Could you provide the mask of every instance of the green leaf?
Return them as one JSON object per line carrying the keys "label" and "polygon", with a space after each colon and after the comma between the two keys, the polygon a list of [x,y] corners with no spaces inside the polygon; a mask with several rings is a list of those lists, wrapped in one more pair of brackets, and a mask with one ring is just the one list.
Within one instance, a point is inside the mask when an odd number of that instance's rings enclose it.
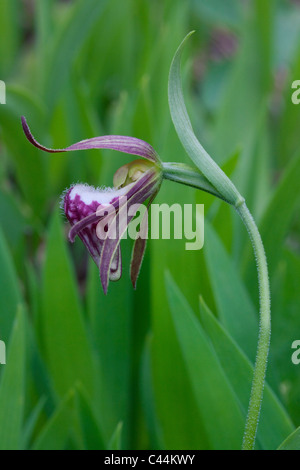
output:
{"label": "green leaf", "polygon": [[[169,306],[165,285],[164,272],[167,267],[184,293],[196,310],[200,284],[206,293],[209,288],[205,264],[203,257],[203,249],[197,252],[185,250],[185,240],[150,240],[148,247],[151,255],[151,265],[150,303],[152,311],[151,324],[153,335],[153,340],[151,346],[151,375],[153,382],[153,390],[158,420],[160,425],[159,442],[163,442],[165,448],[180,449],[198,448],[203,449],[209,448],[210,445],[198,410],[195,396],[190,384],[185,361],[182,355]],[[167,203],[171,205],[175,202],[191,204],[194,200],[196,190],[169,182],[165,182],[157,198],[158,203]],[[169,151],[177,155],[174,147],[170,145]],[[144,308],[141,300],[141,312]]]}
{"label": "green leaf", "polygon": [[[300,162],[300,154],[298,154],[290,163],[286,169],[259,223],[259,228],[264,245],[268,261],[270,276],[272,276],[282,253],[282,249],[286,235],[290,226],[295,209],[298,207],[299,199]],[[246,258],[248,268],[247,273],[249,282],[253,284],[256,275],[254,266],[250,262],[250,253]],[[270,230],[270,226],[275,229]]]}
{"label": "green leaf", "polygon": [[49,37],[52,37],[54,28],[54,17],[53,13],[54,7],[54,0],[45,0],[42,2],[37,2],[35,10],[36,28],[36,43],[39,67],[39,72],[44,78],[43,73],[45,72],[46,68],[47,51],[49,44]]}
{"label": "green leaf", "polygon": [[15,65],[16,55],[17,55],[20,37],[20,28],[17,20],[16,21],[20,8],[22,9],[22,5],[18,4],[17,0],[1,0],[0,5],[0,73],[1,79],[5,79],[11,68]]}
{"label": "green leaf", "polygon": [[[276,158],[280,168],[284,168],[299,150],[299,137],[298,132],[300,120],[299,106],[295,105],[291,98],[294,91],[291,87],[294,80],[299,79],[300,73],[300,56],[299,31],[300,17],[298,7],[281,11],[280,19],[281,25],[278,25],[276,34],[277,38],[274,49],[277,53],[282,50],[284,44],[286,51],[283,52],[286,57],[280,57],[278,61],[281,60],[281,64],[285,62],[288,70],[288,75],[282,95],[282,99],[285,105],[283,109],[275,129],[272,136],[274,140],[274,149],[276,149]],[[280,42],[281,48],[276,45]]]}
{"label": "green leaf", "polygon": [[23,308],[19,306],[11,336],[7,358],[5,366],[1,365],[0,368],[4,367],[0,385],[0,420],[1,424],[0,431],[0,450],[19,450],[21,442],[21,434],[23,421],[24,405],[25,381],[25,321]]}
{"label": "green leaf", "polygon": [[276,370],[279,384],[285,384],[285,386],[280,388],[285,403],[292,419],[294,423],[300,423],[299,392],[300,383],[299,366],[293,364],[291,359],[292,351],[291,346],[294,340],[299,338],[297,332],[299,328],[299,316],[300,294],[299,288],[300,270],[300,256],[289,249],[285,249],[280,260],[280,266],[273,282],[273,290],[272,303],[273,307],[272,324],[271,357],[276,366]]}
{"label": "green leaf", "polygon": [[43,214],[44,206],[46,200],[48,185],[47,173],[48,157],[27,142],[21,124],[21,116],[25,115],[29,117],[32,124],[36,123],[40,124],[44,117],[43,113],[43,109],[40,103],[33,94],[23,87],[7,87],[7,104],[4,106],[0,106],[0,127],[3,140],[7,148],[8,153],[13,163],[13,168],[15,169],[19,189],[34,214],[39,218]]}
{"label": "green leaf", "polygon": [[94,25],[101,14],[107,1],[105,0],[90,0],[88,3],[84,0],[80,0],[73,5],[69,16],[63,27],[57,28],[54,39],[50,44],[46,71],[43,75],[45,76],[44,90],[46,95],[46,101],[49,108],[53,110],[58,98],[59,98],[64,86],[67,82],[73,63],[85,43],[89,38]]}
{"label": "green leaf", "polygon": [[93,359],[88,339],[81,306],[73,270],[62,231],[59,212],[55,210],[49,229],[43,276],[42,297],[42,313],[41,324],[45,358],[56,389],[59,394],[64,396],[76,382],[81,382],[89,394],[93,393],[94,388],[93,371]]}
{"label": "green leaf", "polygon": [[142,360],[141,369],[140,385],[142,398],[142,403],[149,436],[149,447],[152,449],[163,449],[167,447],[163,443],[162,431],[156,408],[153,386],[153,373],[151,359],[152,335],[146,338]]}
{"label": "green leaf", "polygon": [[110,450],[121,450],[122,448],[121,444],[122,436],[123,423],[121,421],[117,426],[113,434],[109,443],[108,448]]}
{"label": "green leaf", "polygon": [[295,431],[290,434],[281,444],[278,449],[279,450],[300,450],[300,427],[298,427]]}
{"label": "green leaf", "polygon": [[[219,100],[217,112],[215,116],[215,125],[213,131],[213,147],[217,159],[222,159],[239,147],[246,150],[249,140],[257,126],[257,120],[266,105],[271,88],[270,80],[272,72],[270,61],[270,54],[273,35],[269,33],[273,32],[273,14],[268,10],[274,2],[265,2],[253,1],[240,24],[241,30],[238,39],[238,49],[231,60],[232,66],[224,88],[223,96]],[[242,158],[249,158],[246,151]],[[241,192],[245,196],[242,187]]]}
{"label": "green leaf", "polygon": [[[247,412],[253,375],[253,366],[245,355],[223,326],[218,322],[202,299],[200,299],[200,309],[202,324],[212,343],[224,371],[234,390],[245,413]],[[266,383],[265,387],[260,419],[257,434],[257,439],[261,448],[269,450],[276,449],[278,445],[287,434],[293,429],[293,425],[287,413],[270,387]]]}
{"label": "green leaf", "polygon": [[[95,116],[92,105],[94,105],[85,87],[78,79],[77,73],[68,80],[68,85],[57,105],[50,124],[50,131],[52,139],[51,146],[61,148],[79,140],[83,140],[88,136],[95,136],[103,133],[98,120]],[[88,181],[96,186],[99,182],[99,176],[102,166],[101,152],[88,150],[90,151],[80,151],[69,154],[65,154],[60,158],[49,158],[49,179],[53,193],[60,193],[64,187],[69,186],[72,181]],[[56,122],[63,122],[58,126]],[[114,160],[117,160],[115,151]]]}
{"label": "green leaf", "polygon": [[[131,343],[132,337],[132,297],[133,291],[129,277],[125,273],[118,283],[111,283],[107,297],[103,293],[100,282],[99,271],[92,260],[90,260],[87,287],[87,297],[88,313],[90,317],[92,338],[98,361],[97,378],[99,382],[99,390],[97,394],[97,406],[103,427],[103,437],[107,443],[120,420],[124,425],[126,440],[130,437],[129,431],[131,395],[131,371],[132,347]],[[130,258],[129,247],[126,240],[122,241],[122,263],[129,268]]]}
{"label": "green leaf", "polygon": [[166,283],[169,302],[175,327],[191,383],[203,421],[211,447],[215,449],[239,449],[241,446],[245,416],[241,409],[237,398],[211,345],[209,340],[188,304],[171,277],[167,274]]}
{"label": "green leaf", "polygon": [[33,409],[30,415],[25,424],[22,434],[22,441],[21,448],[26,450],[29,446],[29,444],[34,432],[34,430],[40,417],[45,405],[46,400],[46,396],[42,397],[41,398],[37,404]]}
{"label": "green leaf", "polygon": [[74,431],[74,397],[75,393],[74,391],[70,391],[63,400],[53,415],[46,424],[37,438],[33,446],[33,450],[65,450],[68,440],[72,435]]}
{"label": "green leaf", "polygon": [[246,354],[253,362],[256,352],[256,346],[258,334],[258,319],[252,302],[237,270],[214,230],[206,220],[205,231],[205,236],[204,253],[217,306],[220,321]]}
{"label": "green leaf", "polygon": [[103,450],[106,448],[103,440],[101,431],[100,429],[90,402],[89,398],[80,385],[76,389],[76,395],[75,397],[77,410],[82,437],[85,450]]}
{"label": "green leaf", "polygon": [[0,339],[6,342],[8,341],[18,305],[21,301],[21,296],[17,277],[7,243],[0,228],[0,257],[1,261],[0,280]]}
{"label": "green leaf", "polygon": [[26,230],[26,219],[19,206],[16,200],[14,192],[10,192],[0,189],[0,201],[1,225],[5,236],[10,246],[14,248],[18,245],[23,238],[24,230]]}

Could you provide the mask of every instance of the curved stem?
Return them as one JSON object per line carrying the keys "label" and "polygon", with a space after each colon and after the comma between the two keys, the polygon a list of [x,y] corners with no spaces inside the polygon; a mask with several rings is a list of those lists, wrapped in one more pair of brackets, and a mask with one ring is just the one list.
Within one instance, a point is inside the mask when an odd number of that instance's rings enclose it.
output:
{"label": "curved stem", "polygon": [[262,400],[269,349],[271,330],[270,293],[267,262],[263,244],[259,232],[252,216],[245,203],[236,208],[243,221],[247,229],[252,242],[257,264],[260,299],[260,319],[256,361],[255,363],[253,379],[247,419],[246,424],[243,441],[243,450],[250,450],[254,448],[256,432],[258,425]]}

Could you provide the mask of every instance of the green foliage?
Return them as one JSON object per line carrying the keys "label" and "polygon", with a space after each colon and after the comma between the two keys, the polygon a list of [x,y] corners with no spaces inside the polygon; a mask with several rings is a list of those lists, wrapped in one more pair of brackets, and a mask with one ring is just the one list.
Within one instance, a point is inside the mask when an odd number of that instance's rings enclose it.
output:
{"label": "green foliage", "polygon": [[[93,359],[91,349],[89,345],[75,279],[61,227],[60,219],[57,212],[55,212],[49,228],[49,232],[46,249],[43,275],[41,315],[39,319],[41,340],[45,361],[51,374],[55,389],[59,395],[65,395],[72,386],[79,380],[91,395],[93,391]],[[65,344],[70,345],[66,350]]]}
{"label": "green foliage", "polygon": [[131,242],[123,240],[123,276],[119,282],[111,285],[107,297],[102,293],[98,270],[77,238],[73,246],[67,241],[67,223],[58,208],[61,193],[77,180],[94,185],[111,185],[114,171],[131,158],[111,151],[85,151],[70,154],[46,155],[29,145],[23,134],[19,117],[25,115],[35,136],[47,146],[63,147],[81,139],[108,134],[127,134],[146,140],[157,150],[162,160],[191,164],[174,129],[168,106],[168,78],[172,57],[188,31],[195,30],[182,60],[183,90],[193,129],[180,129],[199,141],[234,183],[249,205],[259,226],[269,262],[272,297],[273,329],[267,379],[256,445],[258,449],[299,449],[299,367],[291,362],[293,340],[299,339],[300,273],[299,128],[300,108],[291,103],[291,83],[300,79],[299,50],[299,6],[287,1],[191,0],[98,0],[65,2],[48,0],[33,3],[33,8],[15,0],[0,1],[0,80],[6,80],[6,105],[0,105],[0,338],[7,346],[6,365],[0,365],[0,449],[240,449],[249,400],[258,329],[258,297],[255,261],[245,229],[231,207],[197,190],[165,180],[155,203],[205,203],[205,242],[202,251],[185,251],[184,240],[149,240],[136,292],[132,289],[129,278]]}
{"label": "green foliage", "polygon": [[278,450],[299,450],[300,448],[300,430],[298,427],[294,432],[289,435],[279,447]]}
{"label": "green foliage", "polygon": [[0,437],[0,446],[1,450],[18,450],[21,442],[22,432],[22,426],[24,413],[25,367],[25,319],[23,307],[19,306],[16,317],[10,340],[7,358],[7,365],[1,377],[0,394],[1,403],[0,408],[0,419],[2,423]]}
{"label": "green foliage", "polygon": [[[209,341],[186,301],[170,277],[167,276],[167,288],[170,306],[177,335],[193,392],[201,414],[208,439],[211,448],[220,449],[239,449],[242,439],[244,418],[233,390],[218,361]],[[232,432],[227,432],[229,425]]]}

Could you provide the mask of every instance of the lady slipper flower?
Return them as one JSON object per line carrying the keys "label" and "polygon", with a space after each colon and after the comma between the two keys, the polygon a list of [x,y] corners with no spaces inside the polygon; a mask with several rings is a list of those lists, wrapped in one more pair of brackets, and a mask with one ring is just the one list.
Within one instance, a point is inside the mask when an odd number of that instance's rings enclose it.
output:
{"label": "lady slipper flower", "polygon": [[[107,293],[109,280],[115,281],[121,279],[122,267],[120,242],[129,224],[136,214],[139,208],[148,199],[148,207],[154,199],[161,185],[162,177],[158,155],[149,144],[137,138],[113,135],[98,137],[82,141],[63,149],[49,149],[38,143],[33,136],[24,117],[22,117],[22,124],[25,135],[31,144],[44,151],[52,153],[64,152],[87,149],[109,149],[144,157],[122,166],[114,175],[113,188],[96,188],[83,184],[77,184],[70,187],[64,194],[62,205],[67,218],[71,226],[68,239],[73,243],[77,234],[82,241],[99,268],[101,281],[105,295]],[[140,231],[134,243],[131,264],[131,280],[135,288],[140,269],[146,245],[147,227],[147,211],[143,218]]]}

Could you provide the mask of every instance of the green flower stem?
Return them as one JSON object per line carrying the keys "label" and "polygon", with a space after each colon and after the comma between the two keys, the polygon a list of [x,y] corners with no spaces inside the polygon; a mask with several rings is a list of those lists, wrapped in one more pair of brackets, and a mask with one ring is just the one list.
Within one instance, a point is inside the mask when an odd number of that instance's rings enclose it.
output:
{"label": "green flower stem", "polygon": [[[268,271],[267,263],[264,249],[260,234],[253,218],[247,207],[243,198],[239,196],[233,205],[243,221],[248,231],[253,247],[257,263],[260,300],[260,319],[259,332],[256,361],[255,365],[250,399],[242,447],[246,451],[254,448],[257,429],[259,421],[265,378],[269,349],[271,330],[270,293]],[[202,173],[184,164],[172,163],[162,163],[162,169],[164,178],[206,191],[229,203],[209,182]]]}
{"label": "green flower stem", "polygon": [[209,193],[223,200],[225,200],[224,198],[209,182],[198,169],[194,169],[185,164],[169,162],[167,163],[162,163],[163,178],[199,189]]}
{"label": "green flower stem", "polygon": [[253,218],[245,203],[236,208],[244,223],[248,231],[253,247],[257,263],[260,300],[260,319],[256,361],[254,371],[251,393],[246,424],[243,441],[243,450],[253,450],[255,443],[255,438],[258,425],[263,394],[264,385],[269,349],[271,331],[270,292],[268,270],[266,257],[261,237]]}

